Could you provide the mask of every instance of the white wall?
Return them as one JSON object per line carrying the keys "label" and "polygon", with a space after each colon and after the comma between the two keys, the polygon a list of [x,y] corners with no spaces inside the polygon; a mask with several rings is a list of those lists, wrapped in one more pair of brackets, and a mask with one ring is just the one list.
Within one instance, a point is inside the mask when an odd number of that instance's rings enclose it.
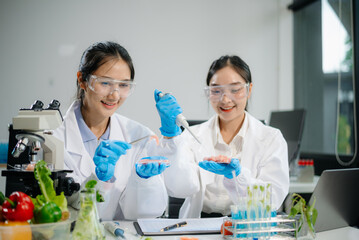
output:
{"label": "white wall", "polygon": [[73,99],[75,92],[76,72],[82,52],[95,41],[110,40],[117,41],[128,50],[134,61],[137,86],[136,91],[118,111],[123,114],[148,126],[157,133],[160,126],[159,118],[154,105],[153,92],[155,88],[174,94],[183,108],[185,116],[189,119],[207,119],[213,114],[203,93],[207,71],[212,61],[225,54],[238,54],[250,65],[254,86],[249,111],[259,119],[268,119],[270,110],[289,109],[293,107],[292,45],[292,13],[286,9],[291,0],[183,0],[179,1],[157,0],[75,0],[50,1],[40,0],[18,0],[6,1],[0,0],[0,69],[1,77],[0,100],[0,139],[8,138],[7,125],[16,114],[19,108],[28,107],[37,99],[42,100],[46,106],[53,99],[58,99],[62,103],[61,110],[63,115]]}

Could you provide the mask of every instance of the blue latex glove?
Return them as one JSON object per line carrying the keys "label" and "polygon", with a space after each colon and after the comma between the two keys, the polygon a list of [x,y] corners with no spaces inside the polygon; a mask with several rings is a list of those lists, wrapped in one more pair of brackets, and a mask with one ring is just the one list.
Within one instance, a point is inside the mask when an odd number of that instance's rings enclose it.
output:
{"label": "blue latex glove", "polygon": [[96,166],[96,170],[95,171],[98,178],[102,181],[108,181],[113,177],[116,163],[120,157],[120,156],[125,154],[127,150],[131,148],[131,145],[127,143],[122,141],[112,140],[105,140],[100,143],[95,152],[93,159]]}
{"label": "blue latex glove", "polygon": [[[140,163],[136,163],[135,168],[136,166],[136,173],[142,178],[146,179],[153,176],[160,174],[168,167],[169,167],[169,164],[156,162],[151,162],[144,164]],[[167,158],[166,157],[158,156],[152,156],[150,157],[146,157],[140,159],[143,160],[141,159],[155,160],[167,160]]]}
{"label": "blue latex glove", "polygon": [[182,113],[182,109],[181,108],[177,102],[175,97],[169,94],[167,94],[162,97],[158,95],[162,92],[156,89],[155,88],[154,96],[156,103],[156,107],[161,119],[161,126],[160,131],[163,136],[172,137],[179,135],[182,132],[179,126],[176,125],[176,116]]}
{"label": "blue latex glove", "polygon": [[230,163],[229,164],[225,163],[219,163],[212,161],[207,161],[207,160],[199,162],[199,166],[204,169],[213,173],[223,175],[227,178],[232,179],[233,177],[232,173],[234,170],[237,177],[240,174],[241,168],[239,161],[240,160],[236,158],[232,158]]}

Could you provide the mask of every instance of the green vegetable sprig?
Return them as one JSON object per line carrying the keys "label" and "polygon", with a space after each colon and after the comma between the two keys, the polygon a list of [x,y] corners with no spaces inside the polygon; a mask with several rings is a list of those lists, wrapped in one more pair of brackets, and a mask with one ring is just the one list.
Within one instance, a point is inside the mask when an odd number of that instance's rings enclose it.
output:
{"label": "green vegetable sprig", "polygon": [[307,222],[310,232],[311,236],[315,234],[315,230],[314,228],[318,214],[317,210],[314,207],[316,201],[314,197],[314,201],[312,205],[307,204],[304,198],[298,194],[297,193],[293,193],[292,198],[291,210],[290,211],[289,217],[296,217],[298,213],[299,215],[300,213],[299,226],[296,235],[300,232],[302,228],[304,223]]}
{"label": "green vegetable sprig", "polygon": [[[97,181],[95,180],[90,180],[85,184],[85,188],[87,189],[91,189],[95,188],[95,187],[97,183]],[[103,197],[99,192],[100,191],[96,190],[96,201],[99,202],[104,202],[104,198]]]}

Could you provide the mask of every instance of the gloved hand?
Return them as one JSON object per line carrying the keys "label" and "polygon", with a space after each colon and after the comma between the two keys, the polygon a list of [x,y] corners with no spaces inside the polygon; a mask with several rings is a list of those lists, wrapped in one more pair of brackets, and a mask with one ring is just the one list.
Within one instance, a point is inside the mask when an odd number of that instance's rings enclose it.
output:
{"label": "gloved hand", "polygon": [[173,137],[178,135],[181,134],[181,130],[179,126],[176,125],[176,116],[182,113],[182,109],[181,108],[177,102],[174,96],[167,94],[162,97],[158,95],[162,92],[156,89],[155,90],[154,95],[156,103],[156,107],[161,119],[161,126],[160,130],[162,135],[165,136],[169,137]]}
{"label": "gloved hand", "polygon": [[237,176],[240,174],[241,168],[239,161],[240,160],[236,158],[232,158],[230,163],[219,163],[212,161],[208,161],[206,160],[199,162],[199,166],[204,169],[213,173],[223,175],[227,178],[231,179],[234,177],[233,176],[232,172],[235,171],[235,175]]}
{"label": "gloved hand", "polygon": [[[135,164],[136,169],[136,173],[142,178],[146,179],[148,178],[162,173],[169,165],[168,163],[162,161],[163,160],[167,160],[167,158],[166,157],[158,156],[154,156],[150,157],[145,157],[140,159],[143,160],[150,160],[150,161],[146,161],[146,163],[141,163],[141,160],[140,162]],[[152,159],[153,161],[152,163],[151,161]],[[160,161],[156,161],[156,160],[160,160]]]}
{"label": "gloved hand", "polygon": [[131,145],[127,143],[122,141],[112,140],[105,140],[100,143],[95,152],[93,159],[96,166],[96,170],[95,171],[98,178],[102,181],[108,181],[113,177],[116,163],[120,157],[120,156],[125,154],[127,150],[131,148]]}

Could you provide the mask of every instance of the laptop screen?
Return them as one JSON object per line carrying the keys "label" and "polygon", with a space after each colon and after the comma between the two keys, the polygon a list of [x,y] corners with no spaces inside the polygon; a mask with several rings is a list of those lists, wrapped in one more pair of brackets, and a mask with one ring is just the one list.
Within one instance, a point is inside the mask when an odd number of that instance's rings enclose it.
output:
{"label": "laptop screen", "polygon": [[347,169],[325,170],[322,174],[315,188],[310,200],[309,204],[312,204],[315,196],[316,200],[315,207],[318,211],[318,215],[315,227],[316,231],[319,232],[349,226],[359,226],[359,168],[350,168],[352,169]]}

